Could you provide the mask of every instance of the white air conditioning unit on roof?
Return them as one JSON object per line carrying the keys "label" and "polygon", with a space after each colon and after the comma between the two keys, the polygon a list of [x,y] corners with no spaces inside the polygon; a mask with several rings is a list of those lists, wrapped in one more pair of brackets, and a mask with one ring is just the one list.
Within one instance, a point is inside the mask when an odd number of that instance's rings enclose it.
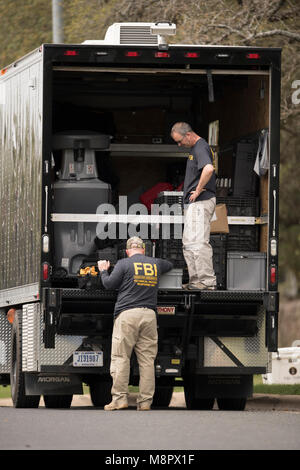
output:
{"label": "white air conditioning unit on roof", "polygon": [[88,40],[83,42],[83,44],[95,44],[118,45],[159,45],[166,44],[165,35],[174,35],[176,32],[176,24],[167,22],[149,23],[130,22],[132,23],[115,23],[108,28],[104,40]]}

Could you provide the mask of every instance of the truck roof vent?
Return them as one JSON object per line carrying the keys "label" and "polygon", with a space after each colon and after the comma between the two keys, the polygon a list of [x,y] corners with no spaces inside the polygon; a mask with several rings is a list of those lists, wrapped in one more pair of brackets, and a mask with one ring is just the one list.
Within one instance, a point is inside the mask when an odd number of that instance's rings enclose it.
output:
{"label": "truck roof vent", "polygon": [[176,30],[176,25],[168,22],[150,23],[132,22],[134,23],[115,23],[108,27],[104,40],[87,40],[82,43],[85,44],[96,44],[119,45],[150,45],[167,46],[166,40],[164,36],[169,35],[174,35]]}
{"label": "truck roof vent", "polygon": [[120,44],[134,44],[138,45],[145,44],[154,45],[158,44],[158,36],[151,34],[150,29],[150,25],[120,25]]}

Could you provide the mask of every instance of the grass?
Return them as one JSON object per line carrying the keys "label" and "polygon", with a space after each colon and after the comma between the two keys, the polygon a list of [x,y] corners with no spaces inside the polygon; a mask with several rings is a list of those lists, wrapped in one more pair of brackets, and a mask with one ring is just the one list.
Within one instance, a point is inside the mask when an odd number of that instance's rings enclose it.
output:
{"label": "grass", "polygon": [[11,398],[11,393],[10,386],[0,386],[0,399],[7,398]]}
{"label": "grass", "polygon": [[[263,384],[261,375],[255,375],[253,383],[254,387],[253,392],[255,394],[268,394],[291,395],[300,395],[300,384],[284,385],[277,384],[271,385]],[[10,386],[0,386],[0,399],[5,398],[11,398]],[[138,392],[138,386],[129,386],[129,392],[134,393]],[[175,392],[183,392],[183,387],[177,386],[173,388]],[[84,385],[83,390],[85,394],[89,394],[89,387]],[[178,386],[181,379],[178,379]]]}
{"label": "grass", "polygon": [[253,392],[257,394],[269,394],[290,395],[300,395],[300,384],[294,384],[288,385],[284,384],[263,384],[261,375],[255,375],[253,385],[254,383],[254,388]]}

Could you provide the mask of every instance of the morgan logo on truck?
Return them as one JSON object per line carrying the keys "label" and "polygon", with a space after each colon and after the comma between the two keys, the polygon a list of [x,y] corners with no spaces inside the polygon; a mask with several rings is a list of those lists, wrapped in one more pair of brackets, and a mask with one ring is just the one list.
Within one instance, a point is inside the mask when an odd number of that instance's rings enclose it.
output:
{"label": "morgan logo on truck", "polygon": [[59,376],[53,377],[55,376],[46,376],[42,377],[39,377],[38,379],[38,383],[70,383],[71,381],[69,377],[65,376],[57,377]]}

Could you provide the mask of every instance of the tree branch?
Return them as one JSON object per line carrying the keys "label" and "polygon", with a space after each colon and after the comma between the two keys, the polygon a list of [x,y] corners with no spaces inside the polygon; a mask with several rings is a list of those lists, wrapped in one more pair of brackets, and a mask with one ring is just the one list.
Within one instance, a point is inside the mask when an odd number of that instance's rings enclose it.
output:
{"label": "tree branch", "polygon": [[241,32],[241,31],[231,27],[231,26],[223,24],[211,24],[206,26],[209,28],[213,28],[226,29],[230,31],[230,33],[234,33],[240,36],[246,40],[248,37],[247,35]]}
{"label": "tree branch", "polygon": [[297,41],[300,41],[300,34],[298,33],[293,32],[284,30],[276,29],[274,30],[266,31],[258,33],[249,36],[248,39],[254,39],[266,37],[276,36],[276,35],[288,37],[288,38],[293,39]]}
{"label": "tree branch", "polygon": [[268,16],[269,22],[276,14],[286,2],[286,0],[279,0],[278,2],[273,9],[272,8]]}

